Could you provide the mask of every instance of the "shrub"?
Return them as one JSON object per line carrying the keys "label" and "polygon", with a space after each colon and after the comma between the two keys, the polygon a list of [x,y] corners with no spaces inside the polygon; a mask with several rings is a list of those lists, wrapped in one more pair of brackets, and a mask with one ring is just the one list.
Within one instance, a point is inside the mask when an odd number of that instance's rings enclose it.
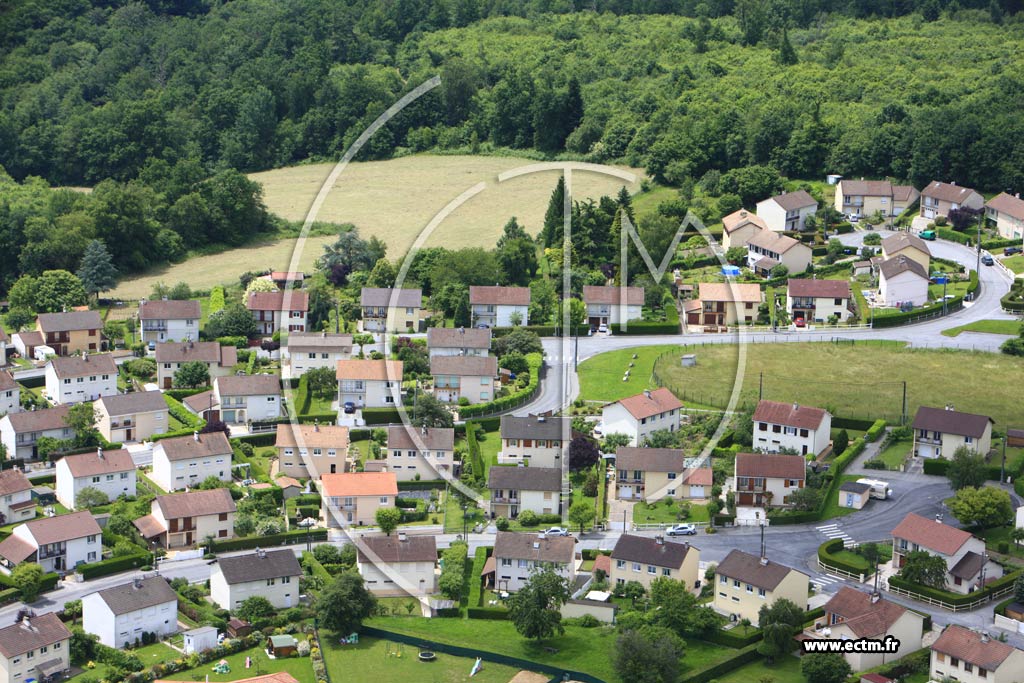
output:
{"label": "shrub", "polygon": [[887,422],[883,419],[875,421],[867,430],[863,438],[867,442],[874,442],[884,430]]}
{"label": "shrub", "polygon": [[529,527],[534,526],[540,523],[537,514],[530,510],[524,510],[518,515],[517,520],[521,525]]}
{"label": "shrub", "polygon": [[504,517],[500,517],[495,520],[495,527],[500,531],[507,531],[510,525],[509,520]]}

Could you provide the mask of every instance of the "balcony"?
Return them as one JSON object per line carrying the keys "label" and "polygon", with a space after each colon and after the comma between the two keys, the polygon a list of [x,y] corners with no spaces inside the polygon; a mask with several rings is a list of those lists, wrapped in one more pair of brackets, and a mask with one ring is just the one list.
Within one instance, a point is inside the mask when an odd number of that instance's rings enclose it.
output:
{"label": "balcony", "polygon": [[919,435],[916,437],[916,441],[921,444],[940,445],[942,444],[941,434],[937,439],[932,436],[923,436]]}
{"label": "balcony", "polygon": [[126,428],[132,427],[135,424],[133,420],[129,419],[119,421],[113,421],[111,424],[111,429]]}
{"label": "balcony", "polygon": [[639,484],[643,485],[644,481],[643,477],[639,478],[620,475],[616,481],[620,484],[628,484],[632,485]]}
{"label": "balcony", "polygon": [[148,321],[143,323],[143,332],[166,332],[168,327],[166,321],[156,321],[150,322]]}
{"label": "balcony", "polygon": [[492,503],[503,504],[519,504],[520,500],[516,497],[492,497],[491,500]]}

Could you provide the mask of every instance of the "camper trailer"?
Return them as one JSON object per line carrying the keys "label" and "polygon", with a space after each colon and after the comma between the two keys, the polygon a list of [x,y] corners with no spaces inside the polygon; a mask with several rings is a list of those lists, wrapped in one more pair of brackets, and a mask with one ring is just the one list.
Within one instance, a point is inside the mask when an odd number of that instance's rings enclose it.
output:
{"label": "camper trailer", "polygon": [[893,493],[887,482],[863,478],[856,481],[860,484],[865,484],[871,487],[870,497],[883,500],[887,499]]}

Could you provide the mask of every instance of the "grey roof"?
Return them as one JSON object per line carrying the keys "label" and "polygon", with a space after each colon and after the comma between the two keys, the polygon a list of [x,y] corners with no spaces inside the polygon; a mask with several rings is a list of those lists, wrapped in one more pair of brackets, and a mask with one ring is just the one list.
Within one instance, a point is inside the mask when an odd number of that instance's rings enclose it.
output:
{"label": "grey roof", "polygon": [[507,532],[498,531],[496,536],[493,555],[496,558],[520,559],[567,564],[573,561],[575,554],[575,539],[568,536],[546,536],[542,534]]}
{"label": "grey roof", "polygon": [[[416,443],[417,438],[427,450],[453,450],[454,444],[454,428],[428,428],[418,429],[414,427],[402,425],[388,427],[387,449],[419,449]],[[416,432],[415,438],[411,432]]]}
{"label": "grey roof", "polygon": [[840,491],[856,493],[862,495],[870,491],[871,489],[871,485],[854,481],[849,481],[841,484],[839,488]]}
{"label": "grey roof", "polygon": [[817,206],[817,202],[810,194],[803,190],[799,190],[794,192],[782,193],[769,199],[774,202],[787,211],[791,211],[810,206]]}
{"label": "grey roof", "polygon": [[20,469],[9,469],[0,471],[0,495],[8,495],[32,489],[32,484]]}
{"label": "grey roof", "polygon": [[524,417],[502,416],[500,423],[500,434],[502,439],[525,439],[560,440],[564,439],[566,434],[571,438],[570,418],[528,416]]}
{"label": "grey roof", "polygon": [[42,518],[24,523],[39,546],[100,534],[101,530],[91,513],[86,510],[68,514]]}
{"label": "grey roof", "polygon": [[280,379],[277,375],[259,374],[260,375],[226,376],[216,378],[215,383],[217,393],[221,396],[244,396],[279,395],[281,390]]}
{"label": "grey roof", "polygon": [[691,548],[690,544],[669,541],[665,539],[660,540],[628,534],[620,535],[611,556],[615,560],[623,560],[676,569],[682,565]]}
{"label": "grey roof", "polygon": [[[372,288],[364,287],[361,291],[361,306],[374,307],[387,307],[392,305],[393,288]],[[399,307],[409,307],[420,308],[422,304],[422,290],[418,288],[403,288],[396,291],[394,306]]]}
{"label": "grey roof", "polygon": [[0,630],[0,653],[9,658],[71,638],[71,633],[56,614],[51,612],[30,618],[28,624],[19,621]]}
{"label": "grey roof", "polygon": [[975,438],[981,438],[989,424],[995,423],[992,419],[987,416],[956,411],[957,410],[919,406],[912,425],[913,429],[922,429],[931,431]]}
{"label": "grey roof", "polygon": [[114,615],[121,615],[171,602],[177,602],[177,594],[170,586],[167,580],[161,576],[153,576],[99,591],[98,593]]}
{"label": "grey roof", "polygon": [[253,553],[240,556],[220,558],[217,565],[229,585],[289,576],[301,576],[302,570],[292,549],[269,551],[258,550]]}
{"label": "grey roof", "polygon": [[217,364],[228,367],[237,364],[237,348],[231,345],[223,346],[216,341],[208,342],[182,341],[184,342],[164,342],[156,344],[155,359],[157,363],[199,361]]}
{"label": "grey roof", "polygon": [[491,338],[492,334],[490,329],[464,328],[444,328],[432,327],[427,329],[427,342],[428,348],[464,348],[489,349],[491,345]]}
{"label": "grey roof", "polygon": [[498,365],[497,358],[490,356],[432,356],[430,360],[430,371],[432,375],[495,377],[498,373]]}
{"label": "grey roof", "polygon": [[985,559],[982,555],[969,550],[948,572],[953,576],[965,580],[969,580],[978,575],[985,563]]}
{"label": "grey roof", "polygon": [[330,333],[322,332],[318,333],[310,332],[288,332],[287,337],[287,347],[290,349],[307,348],[330,349],[338,348],[351,350],[353,346],[353,334]]}
{"label": "grey roof", "polygon": [[561,491],[562,481],[562,469],[556,468],[506,466],[492,466],[488,472],[488,489],[509,489],[535,491]]}
{"label": "grey roof", "polygon": [[80,377],[100,374],[117,375],[117,366],[111,354],[98,354],[84,356],[74,355],[76,356],[54,357],[49,361],[52,366],[57,377],[62,378]]}
{"label": "grey roof", "polygon": [[767,590],[774,590],[790,572],[798,571],[787,566],[771,561],[766,560],[763,565],[760,558],[734,548],[716,568],[716,573]]}
{"label": "grey roof", "polygon": [[81,478],[114,473],[125,472],[136,469],[132,456],[124,449],[103,450],[98,448],[97,451],[78,454],[67,455],[62,460],[74,478]]}
{"label": "grey roof", "polygon": [[220,431],[209,433],[163,439],[157,443],[155,450],[162,450],[170,461],[184,460],[213,455],[232,455],[232,449],[226,435]]}
{"label": "grey roof", "polygon": [[9,372],[5,371],[0,371],[0,390],[6,391],[20,388]]}
{"label": "grey roof", "polygon": [[889,279],[908,271],[912,272],[921,278],[927,280],[929,279],[928,274],[924,266],[912,259],[900,255],[888,259],[882,262],[879,267],[882,277]]}
{"label": "grey roof", "polygon": [[912,247],[930,256],[930,249],[925,241],[917,235],[907,232],[899,232],[882,240],[881,245],[882,250],[886,255],[891,256],[904,249]]}
{"label": "grey roof", "polygon": [[368,536],[359,538],[356,544],[358,558],[360,562],[371,561],[364,551],[364,546],[381,561],[388,563],[419,562],[437,562],[436,542],[434,536],[407,536],[403,534],[403,539],[396,534],[389,536]]}
{"label": "grey roof", "polygon": [[141,320],[166,320],[189,319],[199,319],[201,315],[200,301],[195,300],[146,300],[140,301],[138,315]]}
{"label": "grey roof", "polygon": [[52,313],[43,313],[38,315],[39,327],[44,333],[81,330],[100,329],[104,326],[98,311],[91,310],[87,311],[75,311]]}
{"label": "grey roof", "polygon": [[108,416],[117,416],[147,412],[168,411],[168,405],[161,391],[142,391],[103,397],[96,402],[102,404]]}
{"label": "grey roof", "polygon": [[199,490],[158,496],[152,501],[161,511],[166,520],[216,514],[231,513],[236,511],[236,505],[228,489],[224,488],[206,490]]}
{"label": "grey roof", "polygon": [[6,415],[5,419],[9,420],[16,433],[24,433],[48,431],[67,427],[65,420],[70,408],[67,403],[47,409],[23,411]]}
{"label": "grey roof", "polygon": [[679,472],[683,470],[686,458],[681,449],[659,448],[619,447],[616,451],[616,468],[622,470],[639,470],[655,472]]}

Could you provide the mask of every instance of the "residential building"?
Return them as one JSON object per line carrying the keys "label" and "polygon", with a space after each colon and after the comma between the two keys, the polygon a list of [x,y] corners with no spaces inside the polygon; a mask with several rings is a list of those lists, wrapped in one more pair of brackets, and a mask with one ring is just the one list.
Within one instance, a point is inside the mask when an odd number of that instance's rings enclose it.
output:
{"label": "residential building", "polygon": [[333,474],[345,472],[350,446],[348,427],[328,424],[301,424],[283,423],[277,425],[276,445],[280,474],[299,479],[318,479],[322,474],[329,473]]}
{"label": "residential building", "polygon": [[1019,193],[1013,195],[1003,192],[990,200],[985,206],[986,217],[990,222],[995,224],[1001,238],[1005,239],[1020,240],[1024,239],[1024,200],[1020,199]]}
{"label": "residential building", "polygon": [[350,401],[359,408],[368,407],[393,407],[401,401],[401,389],[404,367],[402,361],[361,359],[339,360],[336,367],[336,378],[338,382],[338,396],[339,406]]}
{"label": "residential building", "polygon": [[735,460],[735,472],[733,484],[737,506],[776,507],[790,505],[789,496],[805,487],[806,471],[806,461],[804,456],[792,455],[771,455],[744,453],[737,453]]}
{"label": "residential building", "polygon": [[306,332],[309,297],[307,292],[300,290],[287,290],[270,292],[250,292],[246,305],[257,324],[257,334],[270,336],[278,330],[290,332]]}
{"label": "residential building", "polygon": [[923,551],[942,558],[947,566],[946,589],[954,593],[967,594],[981,587],[987,581],[1003,576],[1002,567],[989,558],[984,541],[963,530],[944,524],[938,519],[930,519],[914,513],[909,513],[892,532],[893,542],[893,568],[900,568],[904,566],[908,554],[915,551]]}
{"label": "residential building", "polygon": [[387,463],[388,471],[393,472],[398,481],[422,480],[426,481],[446,479],[454,475],[454,442],[455,436],[453,428],[415,428],[409,425],[394,425],[389,427],[387,443]]}
{"label": "residential building", "polygon": [[806,609],[809,586],[809,575],[768,559],[733,549],[716,568],[713,608],[718,612],[727,616],[735,615],[736,620],[749,619],[752,625],[758,626],[761,606],[774,604],[777,600],[788,599],[802,609]]}
{"label": "residential building", "polygon": [[196,486],[212,476],[221,481],[230,482],[232,477],[232,449],[226,435],[221,431],[203,434],[195,433],[191,436],[174,437],[157,441],[153,450],[153,469],[151,475],[152,480],[164,490],[170,492]]}
{"label": "residential building", "polygon": [[881,254],[884,260],[891,259],[902,255],[920,264],[927,273],[930,269],[931,253],[926,241],[909,232],[900,232],[882,240],[881,247]]}
{"label": "residential building", "polygon": [[654,502],[666,497],[679,500],[698,500],[711,498],[712,472],[710,466],[699,466],[700,458],[687,458],[681,450],[666,448],[646,448],[620,447],[616,452],[615,466],[617,471],[617,495],[620,500],[642,500],[646,502]]}
{"label": "residential building", "polygon": [[402,531],[389,536],[361,536],[356,540],[357,556],[357,570],[364,580],[369,591],[378,596],[410,596],[422,597],[437,592],[436,568],[438,555],[434,536],[409,536]]}
{"label": "residential building", "polygon": [[921,264],[907,256],[901,255],[881,262],[879,269],[879,298],[884,305],[890,307],[901,307],[905,305],[919,306],[923,305],[928,301],[930,280],[927,271]]}
{"label": "residential building", "polygon": [[200,302],[195,300],[163,300],[140,301],[138,311],[140,338],[143,343],[194,340],[199,338],[201,311]]}
{"label": "residential building", "polygon": [[0,542],[0,562],[9,569],[24,562],[38,563],[46,573],[71,571],[80,564],[96,562],[102,559],[102,544],[101,529],[89,511],[81,511],[68,514],[36,519],[14,527],[10,536]]}
{"label": "residential building", "polygon": [[842,482],[839,488],[838,497],[838,503],[840,507],[850,508],[859,510],[863,508],[869,500],[872,489],[870,484],[853,481]]}
{"label": "residential building", "polygon": [[419,332],[422,305],[422,289],[404,288],[400,289],[363,287],[361,291],[362,329],[367,332]]}
{"label": "residential building", "polygon": [[485,403],[493,400],[495,383],[498,373],[498,365],[497,358],[490,356],[435,356],[430,359],[430,371],[433,378],[435,398],[444,403],[459,403],[464,397],[470,404]]}
{"label": "residential building", "polygon": [[398,492],[396,475],[391,472],[361,472],[355,473],[322,474],[321,478],[322,512],[329,528],[338,528],[346,526],[376,525],[375,517],[377,509],[385,507],[394,507]]}
{"label": "residential building", "polygon": [[[870,216],[880,212],[884,218],[891,218],[898,215],[906,208],[903,204],[912,193],[904,186],[893,186],[889,180],[859,180],[843,179],[836,185],[834,206],[837,211],[848,216]],[[897,193],[902,200],[898,206],[894,200]],[[894,187],[900,187],[899,192]]]}
{"label": "residential building", "polygon": [[70,643],[71,633],[54,611],[36,616],[22,611],[13,624],[0,629],[0,679],[6,683],[20,683],[34,680],[46,682],[58,680],[70,672]]}
{"label": "residential building", "polygon": [[766,223],[769,230],[776,232],[782,232],[805,231],[807,217],[816,215],[817,201],[809,193],[803,190],[799,190],[794,192],[784,193],[756,203],[756,213]]}
{"label": "residential building", "polygon": [[538,467],[561,468],[572,436],[570,418],[535,416],[518,417],[504,414],[500,420],[501,449],[497,457],[498,464],[523,464]]}
{"label": "residential building", "polygon": [[753,439],[753,446],[761,451],[771,453],[779,452],[783,449],[790,449],[802,455],[819,455],[830,445],[832,416],[827,410],[791,403],[760,400],[753,415],[754,430]]}
{"label": "residential building", "polygon": [[93,310],[40,313],[37,319],[36,329],[43,337],[44,344],[54,349],[55,353],[60,356],[100,351],[103,322],[98,312]]}
{"label": "residential building", "polygon": [[134,498],[136,494],[136,467],[131,456],[127,450],[123,449],[104,450],[97,448],[96,452],[68,455],[56,462],[56,496],[58,501],[68,509],[76,509],[78,496],[85,488],[92,488],[103,494],[109,503],[122,496]]}
{"label": "residential building", "polygon": [[833,319],[843,323],[850,318],[852,297],[849,280],[789,279],[787,287],[787,312],[791,319],[803,318],[806,322],[826,323]]}
{"label": "residential building", "polygon": [[32,495],[32,484],[20,469],[14,468],[0,471],[0,524],[6,525],[17,522],[23,522],[33,519],[36,515],[36,503]]}
{"label": "residential building", "polygon": [[687,312],[687,324],[707,326],[734,326],[740,324],[752,324],[756,321],[759,306],[764,298],[759,284],[730,282],[722,283],[706,283],[702,282],[698,284],[698,306]]}
{"label": "residential building", "polygon": [[722,218],[723,227],[722,246],[725,251],[733,247],[745,247],[748,241],[761,231],[769,229],[766,221],[757,215],[744,209],[740,209]]}
{"label": "residential building", "polygon": [[602,410],[602,428],[605,435],[618,433],[630,436],[630,446],[643,445],[647,438],[652,432],[665,430],[674,431],[679,428],[683,403],[667,388],[662,387],[625,398],[604,406]]}
{"label": "residential building", "polygon": [[47,395],[55,404],[66,404],[93,401],[103,396],[111,396],[117,394],[117,381],[118,369],[112,356],[108,354],[83,355],[55,357],[49,360],[45,369],[45,382]]}
{"label": "residential building", "polygon": [[0,415],[15,413],[21,411],[20,398],[20,385],[15,381],[10,373],[6,371],[0,371]]}
{"label": "residential building", "polygon": [[11,337],[11,344],[22,358],[28,360],[39,360],[36,353],[36,348],[42,351],[50,348],[46,346],[43,334],[36,330],[15,332]]}
{"label": "residential building", "polygon": [[157,385],[164,389],[172,389],[174,374],[186,363],[199,361],[206,365],[211,379],[232,374],[234,366],[238,364],[236,347],[232,345],[222,345],[215,341],[206,342],[187,341],[183,342],[175,342],[157,343],[155,351],[155,361],[157,365]]}
{"label": "residential building", "polygon": [[146,540],[168,549],[181,548],[203,543],[209,538],[224,540],[233,538],[236,505],[228,489],[220,488],[157,496],[151,503],[151,513],[133,522]]}
{"label": "residential building", "polygon": [[293,332],[287,335],[286,343],[282,347],[282,375],[285,379],[298,378],[310,370],[321,368],[336,369],[338,361],[351,359],[353,347],[352,335],[321,332]]}
{"label": "residential building", "polygon": [[270,274],[264,277],[275,284],[280,289],[285,289],[290,286],[296,289],[302,288],[305,278],[305,273],[298,271],[272,271]]}
{"label": "residential building", "polygon": [[149,440],[153,435],[167,433],[169,423],[169,407],[161,391],[144,391],[102,397],[93,403],[98,417],[96,428],[108,442],[119,443]]}
{"label": "residential building", "polygon": [[210,579],[210,598],[222,608],[234,611],[249,597],[258,596],[266,598],[276,609],[286,609],[298,605],[300,592],[299,581],[303,572],[292,549],[273,550],[269,551],[258,549],[253,553],[240,556],[219,558]]}
{"label": "residential building", "polygon": [[8,414],[0,418],[0,440],[6,448],[7,457],[12,459],[33,460],[38,458],[37,445],[38,439],[45,436],[60,440],[75,438],[75,431],[67,425],[66,420],[70,406],[65,404],[53,408],[31,411],[24,411]]}
{"label": "residential building", "polygon": [[920,192],[912,186],[908,185],[892,185],[892,191],[893,195],[892,202],[891,217],[895,218],[899,216],[909,209],[920,198]]}
{"label": "residential building", "polygon": [[515,519],[523,510],[529,510],[537,514],[561,514],[562,469],[557,468],[510,466],[492,466],[488,471],[488,479],[487,486],[490,491],[490,518],[503,517],[507,519]]}
{"label": "residential building", "polygon": [[525,287],[477,286],[470,286],[471,327],[478,327],[482,325],[488,327],[512,327],[513,316],[518,315],[520,325],[529,325],[530,288]]}
{"label": "residential building", "polygon": [[83,630],[98,637],[100,643],[113,648],[124,649],[141,644],[145,633],[154,634],[161,638],[178,632],[178,596],[164,577],[158,575],[145,578],[136,578],[126,583],[89,594],[82,598]]}
{"label": "residential building", "polygon": [[567,536],[547,536],[543,534],[506,532],[498,531],[494,544],[493,563],[489,560],[485,566],[485,575],[490,569],[494,574],[493,587],[499,591],[514,592],[520,589],[528,580],[536,567],[550,568],[568,581],[572,585],[576,577],[575,539]]}
{"label": "residential building", "polygon": [[954,183],[946,183],[934,181],[921,191],[920,215],[926,219],[933,220],[939,216],[948,217],[952,210],[968,209],[979,212],[984,207],[985,201],[984,197],[972,188],[959,186]]}
{"label": "residential building", "polygon": [[446,328],[432,327],[427,329],[427,344],[429,357],[440,356],[487,356],[491,345],[491,330],[475,328]]}
{"label": "residential building", "polygon": [[629,534],[622,534],[616,543],[611,556],[611,570],[608,578],[611,585],[624,584],[631,581],[637,581],[649,590],[653,581],[660,577],[681,581],[691,593],[700,587],[699,561],[699,550],[686,542],[674,542],[659,535],[652,538]]}
{"label": "residential building", "polygon": [[987,633],[974,631],[957,624],[949,624],[931,646],[929,680],[941,681],[952,680],[968,683],[1016,683],[1024,670],[1024,651],[990,637]]}
{"label": "residential building", "polygon": [[0,366],[6,365],[8,361],[8,348],[11,344],[11,340],[1,324],[0,326]]}
{"label": "residential building", "polygon": [[806,271],[812,262],[812,250],[810,246],[798,240],[783,234],[767,230],[756,233],[746,244],[748,251],[747,261],[748,265],[755,273],[764,277],[769,277],[772,269],[780,265],[785,266],[790,274],[798,274]]}
{"label": "residential building", "polygon": [[591,286],[585,285],[583,289],[583,300],[587,308],[587,322],[593,328],[603,325],[620,325],[626,322],[642,319],[642,310],[644,303],[644,287]]}
{"label": "residential building", "polygon": [[277,375],[260,374],[258,375],[232,375],[219,377],[214,380],[212,409],[219,411],[220,419],[230,424],[274,420],[282,416],[282,409],[280,379]]}
{"label": "residential building", "polygon": [[952,405],[948,405],[944,408],[919,407],[912,424],[914,432],[913,454],[920,457],[952,459],[957,449],[963,447],[978,454],[987,455],[991,449],[991,434],[994,421],[988,416],[966,413],[954,410]]}

